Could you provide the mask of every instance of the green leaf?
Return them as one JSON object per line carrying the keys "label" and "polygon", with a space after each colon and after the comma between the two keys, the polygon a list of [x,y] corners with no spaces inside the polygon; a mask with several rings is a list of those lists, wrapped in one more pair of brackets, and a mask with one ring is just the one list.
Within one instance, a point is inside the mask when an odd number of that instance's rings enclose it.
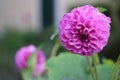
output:
{"label": "green leaf", "polygon": [[53,40],[54,40],[54,39],[58,34],[58,28],[56,27],[53,34],[51,35],[50,39]]}
{"label": "green leaf", "polygon": [[120,55],[119,55],[114,67],[111,78],[110,80],[120,80]]}
{"label": "green leaf", "polygon": [[24,68],[26,69],[23,69],[21,73],[22,75],[23,80],[31,80],[32,76],[31,78],[31,72],[28,68]]}
{"label": "green leaf", "polygon": [[86,62],[86,58],[82,56],[74,54],[72,54],[68,52],[63,52],[65,53],[61,53],[59,56],[55,57],[52,58],[48,60],[46,64],[46,68],[48,69],[48,75],[50,80],[89,80],[90,76],[88,69],[88,66]]}
{"label": "green leaf", "polygon": [[110,59],[104,59],[102,60],[104,64],[114,64],[112,65],[116,64]]}
{"label": "green leaf", "polygon": [[102,13],[106,11],[108,10],[102,7],[97,7],[98,10]]}
{"label": "green leaf", "polygon": [[[46,69],[47,67],[48,71],[49,80],[92,80],[91,75],[89,71],[88,64],[86,62],[86,57],[85,57],[78,55],[72,54],[68,52],[63,52],[65,53],[61,53],[59,56],[55,57],[52,58],[48,60],[46,64]],[[115,64],[98,64],[97,67],[98,76],[98,80],[110,80],[110,76],[111,77],[114,65]]]}
{"label": "green leaf", "polygon": [[33,71],[36,64],[36,56],[37,58],[36,53],[35,53],[31,54],[31,55],[28,60],[28,68],[32,71]]}
{"label": "green leaf", "polygon": [[106,64],[101,64],[97,66],[98,76],[98,80],[110,80],[110,76],[111,77],[114,65]]}
{"label": "green leaf", "polygon": [[56,32],[52,34],[50,38],[51,40],[55,40],[54,39],[58,34],[58,32]]}
{"label": "green leaf", "polygon": [[36,62],[36,53],[32,53],[34,54],[31,54],[29,58],[27,64],[28,62],[28,67],[23,70],[22,69],[22,74],[23,80],[36,80],[36,77],[32,77],[32,73],[34,70]]}

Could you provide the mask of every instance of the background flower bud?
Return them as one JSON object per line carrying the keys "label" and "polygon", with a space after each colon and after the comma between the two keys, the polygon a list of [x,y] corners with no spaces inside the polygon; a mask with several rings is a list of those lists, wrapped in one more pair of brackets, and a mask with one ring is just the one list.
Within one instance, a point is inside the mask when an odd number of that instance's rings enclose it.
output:
{"label": "background flower bud", "polygon": [[33,45],[28,45],[30,46],[25,46],[21,48],[16,52],[15,57],[15,61],[16,65],[20,71],[21,71],[27,68],[33,71],[31,71],[32,73],[30,74],[35,76],[36,75],[42,74],[45,68],[45,62],[46,60],[44,54],[41,50],[37,50],[37,48]]}

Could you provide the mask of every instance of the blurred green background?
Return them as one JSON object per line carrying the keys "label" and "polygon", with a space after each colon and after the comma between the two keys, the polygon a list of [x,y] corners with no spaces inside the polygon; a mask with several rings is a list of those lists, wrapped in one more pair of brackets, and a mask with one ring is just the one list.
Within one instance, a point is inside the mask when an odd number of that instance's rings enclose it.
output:
{"label": "blurred green background", "polygon": [[[15,65],[14,58],[15,52],[21,47],[26,45],[33,44],[37,46],[43,45],[43,51],[44,51],[47,58],[50,56],[50,53],[55,41],[54,40],[52,41],[50,40],[50,36],[52,35],[54,31],[54,27],[53,22],[48,23],[46,22],[44,22],[44,26],[42,31],[36,33],[30,30],[26,31],[27,32],[22,33],[17,30],[13,30],[12,28],[6,28],[3,34],[0,34],[0,80],[22,80],[20,73],[16,67]],[[120,9],[119,0],[117,3],[117,1],[110,4],[95,4],[95,6],[101,6],[107,9],[107,11],[105,13],[106,15],[111,17],[112,21],[111,26],[111,35],[108,44],[104,49],[104,50],[99,53],[99,55],[102,59],[103,57],[111,59],[115,61],[117,58],[118,54],[120,54]],[[68,8],[68,11],[72,9],[74,7],[79,6],[77,5],[73,5]],[[63,48],[60,48],[59,51],[63,50]],[[47,12],[46,14],[48,14]],[[49,22],[49,20],[47,21]]]}

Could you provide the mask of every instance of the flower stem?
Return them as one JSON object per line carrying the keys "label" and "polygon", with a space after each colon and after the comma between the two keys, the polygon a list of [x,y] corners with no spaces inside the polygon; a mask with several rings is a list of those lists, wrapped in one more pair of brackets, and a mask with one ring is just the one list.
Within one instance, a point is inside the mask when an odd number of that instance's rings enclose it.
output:
{"label": "flower stem", "polygon": [[94,60],[96,64],[96,65],[100,64],[100,60],[98,54],[96,52],[93,56]]}
{"label": "flower stem", "polygon": [[97,58],[95,53],[92,57],[94,65],[95,70],[96,80],[98,80],[98,74],[96,65],[98,64],[98,60],[95,59],[99,59],[97,54]]}
{"label": "flower stem", "polygon": [[90,63],[89,57],[87,55],[86,59],[90,70],[91,75],[93,80],[95,80],[95,78],[94,74],[92,70],[92,67]]}
{"label": "flower stem", "polygon": [[59,49],[60,44],[56,42],[52,49],[51,53],[51,57],[55,56],[57,53],[58,47]]}

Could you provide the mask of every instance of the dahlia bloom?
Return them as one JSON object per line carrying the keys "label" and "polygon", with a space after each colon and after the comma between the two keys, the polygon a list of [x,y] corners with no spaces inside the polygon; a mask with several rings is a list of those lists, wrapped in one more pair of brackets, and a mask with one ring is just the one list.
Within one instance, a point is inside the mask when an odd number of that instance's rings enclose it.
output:
{"label": "dahlia bloom", "polygon": [[32,75],[35,75],[33,76],[37,75],[42,74],[43,70],[44,72],[45,66],[45,62],[46,60],[44,54],[41,50],[37,50],[35,46],[33,45],[28,45],[30,46],[25,46],[21,48],[16,52],[15,57],[15,61],[16,65],[20,71],[21,71],[26,68],[28,67],[28,63],[27,63],[31,55],[32,54],[36,54],[36,64],[33,71]]}
{"label": "dahlia bloom", "polygon": [[76,54],[82,55],[85,56],[90,56],[94,54],[92,53],[100,52],[107,43],[108,41],[108,39],[110,35],[110,26],[109,24],[111,23],[111,19],[98,11],[97,8],[94,7],[90,5],[85,5],[85,6],[74,8],[71,12],[64,14],[64,15],[60,21],[59,26],[59,36],[62,43],[66,49]]}

